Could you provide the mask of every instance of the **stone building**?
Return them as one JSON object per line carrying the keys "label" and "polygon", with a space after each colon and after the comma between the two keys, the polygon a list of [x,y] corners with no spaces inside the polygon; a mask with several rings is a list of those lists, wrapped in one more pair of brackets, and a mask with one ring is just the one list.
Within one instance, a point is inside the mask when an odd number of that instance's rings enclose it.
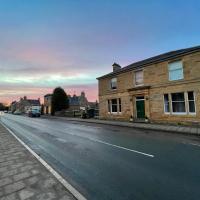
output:
{"label": "stone building", "polygon": [[12,113],[16,111],[18,111],[22,113],[27,113],[32,107],[33,109],[33,107],[38,109],[39,111],[41,108],[40,100],[39,98],[37,99],[28,99],[25,95],[22,99],[21,97],[20,99],[17,103],[17,101],[12,102],[10,106],[10,109]]}
{"label": "stone building", "polygon": [[44,97],[44,114],[51,114],[51,106],[52,94],[46,94]]}
{"label": "stone building", "polygon": [[88,101],[85,95],[85,92],[81,92],[81,94],[82,95],[78,96],[74,94],[73,96],[69,95],[68,94],[69,104],[69,109],[67,110],[80,110],[81,107],[86,107],[84,108],[88,107]]}
{"label": "stone building", "polygon": [[169,122],[200,123],[200,46],[195,47],[178,50],[166,53],[140,61],[121,68],[121,66],[115,63],[113,65],[113,72],[97,78],[99,83],[99,106],[100,118],[107,119],[129,120],[132,119],[136,120],[141,119],[149,119],[150,121],[165,122]]}
{"label": "stone building", "polygon": [[[93,105],[92,103],[94,102],[88,102],[87,98],[85,94],[85,92],[81,92],[80,96],[78,96],[74,94],[73,96],[69,95],[68,94],[69,106],[68,110],[70,111],[71,109],[71,111],[76,110],[80,110],[82,108],[87,108],[91,106],[89,105]],[[48,94],[44,96],[44,114],[50,114],[51,112],[51,104],[52,94]]]}

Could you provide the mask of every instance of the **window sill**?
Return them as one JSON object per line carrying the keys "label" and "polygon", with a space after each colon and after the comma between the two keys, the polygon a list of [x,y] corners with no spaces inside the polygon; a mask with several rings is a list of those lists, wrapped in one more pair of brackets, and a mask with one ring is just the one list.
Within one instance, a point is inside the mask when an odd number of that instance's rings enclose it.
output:
{"label": "window sill", "polygon": [[164,114],[169,115],[170,115],[170,112],[164,112]]}
{"label": "window sill", "polygon": [[170,82],[177,81],[183,81],[185,79],[183,78],[179,79],[171,80],[169,79]]}
{"label": "window sill", "polygon": [[189,115],[194,116],[196,116],[196,113],[189,113]]}
{"label": "window sill", "polygon": [[138,84],[136,85],[135,83],[135,87],[140,87],[145,85],[143,84]]}
{"label": "window sill", "polygon": [[172,113],[174,112],[170,113],[173,115],[187,115],[187,113],[185,112],[181,113],[183,112]]}
{"label": "window sill", "polygon": [[119,112],[108,112],[108,114],[113,115],[121,115],[123,113]]}

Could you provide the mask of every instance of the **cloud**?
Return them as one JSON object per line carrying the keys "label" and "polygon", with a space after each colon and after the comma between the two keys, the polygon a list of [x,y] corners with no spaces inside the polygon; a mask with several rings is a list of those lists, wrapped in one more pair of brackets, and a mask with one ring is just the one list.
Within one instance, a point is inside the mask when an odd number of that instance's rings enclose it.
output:
{"label": "cloud", "polygon": [[[54,92],[53,91],[54,87],[40,87],[22,86],[5,86],[5,85],[0,87],[0,102],[9,103],[10,103],[15,100],[19,100],[20,98],[21,97],[26,96],[29,98],[36,98],[34,99],[40,98],[43,103],[43,98],[45,94]],[[80,85],[64,85],[62,86],[65,90],[67,94],[74,95],[72,94],[81,95],[79,94],[83,91],[85,91],[87,97],[89,101],[95,101],[99,98],[97,98],[98,94],[97,84],[86,84]],[[56,85],[59,86],[61,85]]]}

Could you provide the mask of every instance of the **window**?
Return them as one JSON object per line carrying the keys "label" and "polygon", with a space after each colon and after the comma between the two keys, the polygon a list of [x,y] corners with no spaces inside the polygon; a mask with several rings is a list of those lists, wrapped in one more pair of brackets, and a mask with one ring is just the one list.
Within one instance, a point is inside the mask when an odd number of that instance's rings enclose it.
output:
{"label": "window", "polygon": [[165,113],[169,113],[170,112],[169,101],[169,95],[168,94],[164,94],[164,111]]}
{"label": "window", "polygon": [[119,112],[121,112],[121,99],[119,97],[118,101],[119,105]]}
{"label": "window", "polygon": [[171,94],[172,104],[172,112],[175,113],[185,113],[186,111],[185,106],[185,102],[184,93],[173,93]]}
{"label": "window", "polygon": [[143,83],[143,70],[139,70],[141,71],[136,71],[135,74],[135,85],[142,85]]}
{"label": "window", "polygon": [[[189,92],[172,93],[171,95],[171,99],[169,99],[170,95],[168,94],[164,94],[164,112],[170,114],[168,113],[177,114],[195,114],[196,112],[195,100],[195,96],[193,91],[189,91]],[[170,106],[171,104],[171,108]]]}
{"label": "window", "polygon": [[189,110],[188,108],[189,112],[190,113],[195,113],[195,104],[194,93],[195,92],[191,91],[189,92],[188,93],[188,104]]}
{"label": "window", "polygon": [[117,99],[112,99],[111,102],[111,112],[113,113],[118,111],[117,104]]}
{"label": "window", "polygon": [[108,112],[111,113],[121,113],[121,108],[122,110],[121,105],[121,99],[120,98],[118,99],[114,99],[108,100]]}
{"label": "window", "polygon": [[183,75],[183,70],[182,61],[177,61],[175,62],[169,63],[168,67],[169,71],[169,79],[170,81],[183,79],[184,78]]}
{"label": "window", "polygon": [[112,78],[110,82],[110,86],[112,90],[118,89],[117,88],[117,78]]}

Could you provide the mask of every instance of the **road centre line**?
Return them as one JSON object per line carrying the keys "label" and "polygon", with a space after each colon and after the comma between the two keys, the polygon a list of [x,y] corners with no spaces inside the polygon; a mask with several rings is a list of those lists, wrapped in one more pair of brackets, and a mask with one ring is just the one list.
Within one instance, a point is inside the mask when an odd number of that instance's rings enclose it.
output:
{"label": "road centre line", "polygon": [[[154,155],[149,154],[135,150],[120,146],[105,142],[100,140],[92,139],[87,138],[87,139],[88,139],[95,142],[110,146],[117,148],[118,148],[132,152],[144,155],[150,157],[154,157]],[[55,139],[61,142],[68,142],[66,140],[59,138],[57,138]],[[86,138],[87,137],[84,137],[82,138]],[[73,135],[75,135],[74,133]]]}
{"label": "road centre line", "polygon": [[93,140],[93,141],[104,144],[110,146],[121,149],[136,153],[141,154],[145,156],[152,157],[153,159],[154,155],[150,154],[149,154],[135,150],[131,149],[116,145],[109,143],[99,140]]}
{"label": "road centre line", "polygon": [[200,144],[192,143],[182,143],[185,144],[195,146],[200,147]]}

